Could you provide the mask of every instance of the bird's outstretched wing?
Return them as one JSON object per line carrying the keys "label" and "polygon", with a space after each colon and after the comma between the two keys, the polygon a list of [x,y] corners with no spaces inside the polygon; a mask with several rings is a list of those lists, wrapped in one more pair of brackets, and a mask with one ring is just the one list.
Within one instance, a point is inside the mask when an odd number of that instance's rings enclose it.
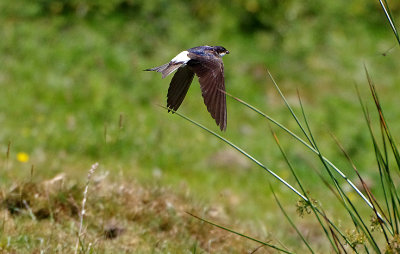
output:
{"label": "bird's outstretched wing", "polygon": [[224,68],[222,58],[218,56],[211,54],[201,55],[201,56],[194,53],[189,53],[188,57],[192,59],[187,63],[192,69],[199,78],[199,81],[202,92],[203,99],[208,111],[215,120],[218,126],[219,125],[221,130],[226,130],[227,122],[227,114],[225,89],[224,76]]}
{"label": "bird's outstretched wing", "polygon": [[171,109],[175,111],[178,109],[186,95],[189,88],[193,80],[194,76],[194,72],[186,65],[177,70],[172,79],[168,90],[167,99],[167,108]]}

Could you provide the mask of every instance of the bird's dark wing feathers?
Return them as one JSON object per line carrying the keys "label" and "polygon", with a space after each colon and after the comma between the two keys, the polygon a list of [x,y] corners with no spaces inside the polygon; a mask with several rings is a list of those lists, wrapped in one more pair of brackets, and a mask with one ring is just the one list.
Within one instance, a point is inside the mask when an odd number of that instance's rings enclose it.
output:
{"label": "bird's dark wing feathers", "polygon": [[189,67],[185,65],[184,67],[179,68],[175,74],[172,79],[168,90],[167,99],[167,107],[175,111],[178,109],[186,95],[194,77],[194,73]]}
{"label": "bird's dark wing feathers", "polygon": [[221,130],[226,130],[227,120],[226,97],[225,92],[224,73],[224,68],[223,63],[221,57],[210,54],[199,56],[193,53],[189,53],[189,58],[193,59],[187,63],[198,76],[204,102],[209,112],[219,126]]}

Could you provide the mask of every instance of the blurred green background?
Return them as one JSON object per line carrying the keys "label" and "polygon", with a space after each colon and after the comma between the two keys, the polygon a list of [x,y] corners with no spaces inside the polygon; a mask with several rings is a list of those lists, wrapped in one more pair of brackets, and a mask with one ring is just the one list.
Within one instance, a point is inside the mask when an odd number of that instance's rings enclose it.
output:
{"label": "blurred green background", "polygon": [[[370,102],[364,68],[365,64],[376,84],[394,134],[400,130],[398,102],[400,55],[392,33],[377,1],[255,0],[211,1],[145,0],[21,1],[0,1],[0,139],[2,168],[0,178],[1,186],[10,186],[13,182],[29,177],[32,164],[36,179],[45,179],[63,172],[83,183],[91,164],[98,160],[102,171],[109,171],[111,178],[121,175],[143,182],[169,186],[178,191],[182,184],[188,187],[196,199],[229,203],[220,193],[228,189],[239,197],[239,205],[231,207],[236,218],[253,218],[268,221],[276,210],[267,208],[274,202],[266,186],[268,175],[212,136],[158,106],[165,105],[170,77],[164,80],[156,73],[149,73],[142,70],[166,63],[182,50],[201,45],[222,45],[232,53],[224,57],[227,91],[257,107],[292,128],[296,126],[267,75],[267,68],[295,108],[299,110],[297,90],[301,97],[312,128],[322,151],[352,178],[354,174],[330,136],[330,131],[336,135],[364,174],[372,179],[376,173],[370,140],[354,86],[358,85],[364,100]],[[228,128],[223,135],[290,180],[287,167],[273,141],[266,121],[228,97]],[[318,179],[311,169],[319,169],[314,162],[315,157],[290,138],[280,135],[283,145],[301,175],[306,178],[310,190],[319,190]],[[198,83],[196,78],[179,111],[221,134],[203,104]],[[391,8],[396,18],[400,13],[400,3],[393,1]],[[288,202],[293,204],[298,198],[287,192]],[[18,159],[17,154],[29,155],[29,160]],[[10,154],[6,155],[10,141]]]}

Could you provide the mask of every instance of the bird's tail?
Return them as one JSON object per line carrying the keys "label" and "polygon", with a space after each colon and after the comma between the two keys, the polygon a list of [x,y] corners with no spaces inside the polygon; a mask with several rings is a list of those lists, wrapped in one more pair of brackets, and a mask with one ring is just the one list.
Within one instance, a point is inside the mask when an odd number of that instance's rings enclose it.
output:
{"label": "bird's tail", "polygon": [[143,71],[150,71],[163,72],[163,70],[164,70],[168,67],[169,63],[168,63],[164,64],[164,65],[152,68],[146,69]]}
{"label": "bird's tail", "polygon": [[168,63],[161,66],[156,67],[148,69],[145,69],[145,71],[154,71],[162,73],[162,78],[164,78],[180,67],[183,64],[181,63]]}

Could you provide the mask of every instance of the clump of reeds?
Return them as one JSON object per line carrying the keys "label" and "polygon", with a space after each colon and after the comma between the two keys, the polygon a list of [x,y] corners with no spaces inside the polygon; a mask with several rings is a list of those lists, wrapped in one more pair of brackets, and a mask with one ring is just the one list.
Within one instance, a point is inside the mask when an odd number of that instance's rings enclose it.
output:
{"label": "clump of reeds", "polygon": [[[321,182],[340,204],[350,223],[344,228],[330,215],[325,211],[323,206],[311,196],[304,186],[303,181],[299,176],[289,158],[286,154],[273,128],[270,126],[271,132],[282,155],[295,181],[297,188],[283,179],[273,170],[227,139],[187,117],[177,112],[176,114],[205,130],[237,150],[275,178],[299,197],[297,208],[299,215],[312,214],[316,220],[333,252],[338,253],[352,252],[357,253],[368,253],[372,252],[379,253],[400,253],[400,193],[398,188],[400,165],[400,154],[396,143],[390,131],[389,125],[385,118],[381,104],[373,81],[365,66],[365,72],[371,94],[378,116],[377,123],[379,127],[378,135],[374,130],[373,121],[357,89],[357,93],[364,115],[373,147],[380,179],[380,189],[383,194],[378,196],[373,193],[361,174],[340,142],[333,136],[335,142],[343,153],[343,157],[348,161],[361,184],[357,186],[342,170],[323,154],[315,136],[312,131],[310,121],[307,116],[300,97],[298,96],[301,112],[300,116],[296,114],[270,73],[267,72],[275,87],[304,138],[296,135],[294,130],[291,130],[268,115],[246,102],[227,93],[230,97],[268,120],[270,124],[275,125],[303,145],[317,157],[324,172],[317,172],[321,178]],[[313,243],[299,230],[280,202],[271,184],[268,184],[282,212],[309,252],[314,253]],[[191,215],[212,225],[285,253],[293,253],[287,247],[275,245],[269,242],[264,242],[216,224],[192,214]],[[385,15],[400,45],[400,40],[389,8],[386,2],[379,0]],[[359,201],[365,204],[369,211],[367,218],[362,211],[366,207],[360,207]],[[355,193],[359,198],[356,203],[349,193]],[[343,183],[351,188],[352,192],[348,191]],[[322,178],[322,173],[328,176]]]}

